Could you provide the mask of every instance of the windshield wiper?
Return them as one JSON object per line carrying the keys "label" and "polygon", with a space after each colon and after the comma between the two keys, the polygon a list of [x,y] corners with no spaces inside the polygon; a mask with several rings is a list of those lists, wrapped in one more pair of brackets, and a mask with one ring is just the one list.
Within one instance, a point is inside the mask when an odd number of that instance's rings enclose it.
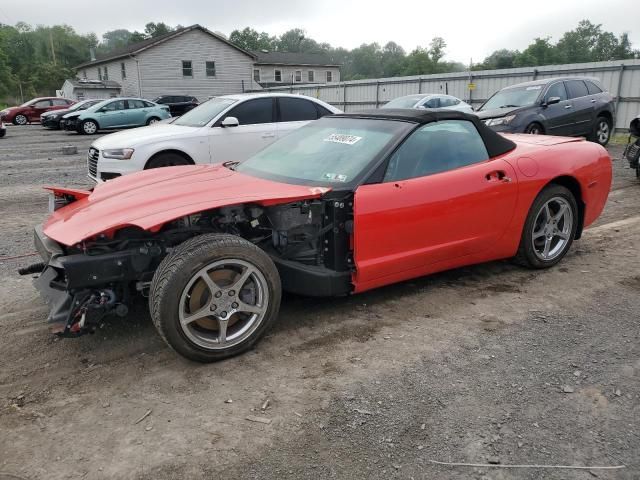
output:
{"label": "windshield wiper", "polygon": [[223,166],[224,167],[235,171],[235,167],[241,162],[237,161],[227,161],[222,164]]}
{"label": "windshield wiper", "polygon": [[520,105],[506,104],[508,105],[503,105],[498,108],[507,108],[516,107],[520,107]]}

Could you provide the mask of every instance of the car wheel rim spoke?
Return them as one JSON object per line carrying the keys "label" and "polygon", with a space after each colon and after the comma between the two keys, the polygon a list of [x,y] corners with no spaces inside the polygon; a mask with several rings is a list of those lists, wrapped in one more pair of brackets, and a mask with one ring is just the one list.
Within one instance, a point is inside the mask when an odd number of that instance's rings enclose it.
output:
{"label": "car wheel rim spoke", "polygon": [[178,314],[182,332],[190,341],[207,350],[218,350],[234,346],[248,338],[260,325],[266,316],[269,299],[269,295],[265,277],[259,269],[244,260],[236,259],[226,259],[211,263],[193,275],[182,292]]}
{"label": "car wheel rim spoke", "polygon": [[561,197],[554,197],[546,202],[540,209],[535,219],[532,234],[532,245],[536,256],[544,261],[550,261],[555,259],[561,255],[565,250],[570,240],[573,226],[573,213],[567,200]]}

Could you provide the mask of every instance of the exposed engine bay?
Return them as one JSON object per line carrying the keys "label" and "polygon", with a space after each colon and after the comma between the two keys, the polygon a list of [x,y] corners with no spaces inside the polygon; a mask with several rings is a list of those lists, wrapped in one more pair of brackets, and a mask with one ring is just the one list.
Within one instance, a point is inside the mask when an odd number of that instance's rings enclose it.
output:
{"label": "exposed engine bay", "polygon": [[[147,296],[155,272],[166,255],[175,247],[192,237],[207,233],[226,233],[242,237],[258,246],[268,254],[278,268],[283,290],[311,296],[342,295],[350,293],[353,268],[352,242],[353,224],[353,195],[335,192],[330,197],[271,206],[249,204],[223,207],[186,216],[165,224],[155,233],[135,227],[127,227],[103,234],[70,247],[63,246],[45,236],[39,227],[35,232],[35,245],[44,261],[21,270],[21,274],[41,273],[35,283],[52,307],[48,321],[56,324],[56,334],[71,337],[94,332],[108,315],[126,316],[134,297],[139,295]],[[67,198],[62,201],[57,199],[53,209],[59,208],[74,199]]]}

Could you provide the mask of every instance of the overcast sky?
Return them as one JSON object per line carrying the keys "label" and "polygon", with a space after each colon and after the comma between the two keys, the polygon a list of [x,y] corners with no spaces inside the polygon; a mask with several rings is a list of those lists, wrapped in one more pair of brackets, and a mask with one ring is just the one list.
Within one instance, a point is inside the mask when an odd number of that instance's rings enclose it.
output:
{"label": "overcast sky", "polygon": [[146,23],[152,21],[185,26],[197,23],[227,35],[234,29],[247,26],[276,35],[295,27],[303,28],[309,37],[338,46],[353,48],[363,43],[395,41],[408,51],[418,46],[427,46],[433,36],[442,36],[447,42],[447,59],[468,63],[471,57],[476,63],[498,48],[523,49],[535,37],[551,36],[555,42],[564,31],[573,29],[581,19],[587,19],[618,35],[628,31],[635,48],[640,48],[640,25],[638,18],[637,0],[539,0],[532,2],[513,0],[454,1],[402,0],[371,1],[357,0],[110,0],[103,1],[54,0],[0,0],[0,22],[12,24],[22,21],[32,24],[69,24],[81,33],[94,32],[99,36],[106,31],[121,28],[143,30]]}

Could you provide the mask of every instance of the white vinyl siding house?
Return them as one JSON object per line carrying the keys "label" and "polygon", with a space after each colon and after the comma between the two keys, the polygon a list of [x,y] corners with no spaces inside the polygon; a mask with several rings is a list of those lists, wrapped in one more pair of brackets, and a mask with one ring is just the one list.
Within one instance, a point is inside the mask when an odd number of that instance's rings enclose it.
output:
{"label": "white vinyl siding house", "polygon": [[142,42],[128,47],[128,51],[110,58],[98,59],[78,67],[78,71],[87,71],[87,78],[97,80],[104,77],[105,67],[109,78],[122,84],[120,95],[141,97],[151,99],[164,95],[185,95],[197,97],[202,102],[213,96],[237,93],[261,87],[253,81],[254,56],[230,44],[223,38],[197,25],[175,31],[164,36]]}
{"label": "white vinyl siding house", "polygon": [[340,66],[331,60],[326,54],[258,51],[251,52],[257,57],[254,68],[253,79],[263,87],[283,85],[315,83],[332,83],[340,81]]}

